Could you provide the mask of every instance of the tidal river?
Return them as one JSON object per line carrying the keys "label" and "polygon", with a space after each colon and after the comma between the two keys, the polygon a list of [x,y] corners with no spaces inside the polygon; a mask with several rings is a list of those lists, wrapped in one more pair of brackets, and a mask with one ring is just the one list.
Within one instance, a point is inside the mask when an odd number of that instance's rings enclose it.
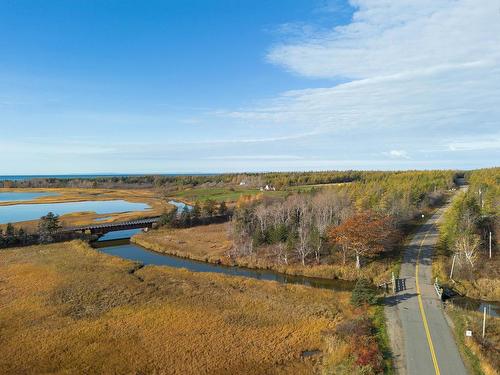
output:
{"label": "tidal river", "polygon": [[[354,283],[338,280],[326,279],[288,275],[268,270],[253,269],[235,266],[233,267],[198,261],[187,259],[151,251],[137,245],[130,243],[129,239],[125,238],[121,240],[108,241],[104,241],[112,238],[106,235],[93,245],[100,251],[107,254],[135,261],[147,265],[157,265],[168,266],[178,268],[184,268],[194,272],[210,272],[221,273],[229,275],[247,277],[262,280],[276,281],[282,283],[306,285],[317,288],[324,288],[339,291],[352,289]],[[129,236],[133,232],[116,233],[111,237],[116,238]],[[136,233],[141,230],[135,230]]]}
{"label": "tidal river", "polygon": [[0,192],[0,202],[13,202],[28,201],[43,197],[50,196],[57,196],[57,193],[47,192]]}

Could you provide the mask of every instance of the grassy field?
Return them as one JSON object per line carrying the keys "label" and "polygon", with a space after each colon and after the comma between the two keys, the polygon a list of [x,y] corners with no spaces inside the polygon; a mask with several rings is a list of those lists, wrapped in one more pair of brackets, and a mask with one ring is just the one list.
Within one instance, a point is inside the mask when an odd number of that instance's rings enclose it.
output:
{"label": "grassy field", "polygon": [[241,196],[246,195],[255,196],[253,195],[264,194],[265,196],[276,197],[283,197],[292,192],[308,192],[314,189],[332,188],[344,185],[347,183],[332,183],[330,184],[318,184],[306,185],[292,186],[276,191],[263,191],[263,192],[256,188],[234,187],[222,187],[200,188],[188,188],[171,195],[172,198],[191,203],[198,201],[202,202],[211,199],[219,202],[224,201],[230,203],[236,202]]}
{"label": "grassy field", "polygon": [[283,265],[274,263],[274,258],[258,257],[253,256],[233,258],[228,256],[232,243],[229,233],[229,223],[222,223],[183,229],[162,228],[135,235],[132,239],[133,242],[146,248],[155,251],[191,259],[231,265],[237,265],[252,268],[272,269],[279,272],[294,275],[301,275],[313,277],[348,280],[355,280],[361,277],[372,279],[376,282],[388,280],[395,264],[395,259],[391,257],[366,264],[360,270],[356,270],[352,261],[345,265],[339,260],[333,264],[313,265],[304,267],[298,264]]}
{"label": "grassy field", "polygon": [[258,189],[253,189],[236,187],[232,188],[217,188],[189,188],[175,193],[171,195],[172,198],[187,202],[192,204],[197,201],[202,202],[211,199],[220,202],[224,201],[232,203],[237,201],[242,195],[251,195],[264,194],[268,196],[284,196],[287,191],[270,191],[262,192]]}
{"label": "grassy field", "polygon": [[[299,374],[320,373],[325,362],[333,372],[355,374],[352,356],[356,348],[334,334],[336,325],[363,313],[348,306],[349,294],[220,275],[197,273],[165,267],[138,267],[135,263],[99,253],[81,242],[73,242],[0,251],[0,373],[158,373],[181,374]],[[305,351],[313,351],[314,355],[303,357]],[[337,343],[331,351],[327,348],[333,341]],[[336,365],[345,370],[336,372]]]}
{"label": "grassy field", "polygon": [[233,264],[227,255],[232,246],[232,242],[229,237],[229,223],[222,224],[214,224],[181,229],[163,228],[139,233],[132,238],[132,242],[152,250],[191,259],[214,263]]}

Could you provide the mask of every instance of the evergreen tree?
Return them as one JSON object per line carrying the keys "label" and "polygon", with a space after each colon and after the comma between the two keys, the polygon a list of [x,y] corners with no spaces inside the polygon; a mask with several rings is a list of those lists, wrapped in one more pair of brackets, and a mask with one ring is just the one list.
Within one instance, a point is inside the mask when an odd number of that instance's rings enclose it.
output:
{"label": "evergreen tree", "polygon": [[356,283],[351,296],[351,303],[355,306],[360,306],[365,304],[369,304],[371,305],[376,303],[377,301],[376,291],[374,287],[368,280],[364,279],[359,279]]}
{"label": "evergreen tree", "polygon": [[201,217],[201,213],[202,209],[200,204],[197,200],[191,211],[191,215],[193,219],[198,219]]}
{"label": "evergreen tree", "polygon": [[46,216],[42,216],[39,221],[38,225],[38,229],[39,241],[42,243],[48,243],[53,242],[58,231],[60,227],[59,220],[59,216],[51,212],[49,212]]}
{"label": "evergreen tree", "polygon": [[210,199],[209,199],[207,200],[206,200],[204,205],[203,210],[206,216],[211,217],[213,216],[216,211],[216,203],[214,200]]}
{"label": "evergreen tree", "polygon": [[220,215],[224,215],[228,214],[228,209],[226,204],[225,201],[222,201],[219,206],[218,213]]}

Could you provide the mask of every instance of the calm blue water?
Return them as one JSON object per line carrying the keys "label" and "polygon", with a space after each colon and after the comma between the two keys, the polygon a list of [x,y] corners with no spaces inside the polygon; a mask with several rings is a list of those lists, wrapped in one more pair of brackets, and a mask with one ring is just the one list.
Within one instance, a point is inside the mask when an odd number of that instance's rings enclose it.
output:
{"label": "calm blue water", "polygon": [[0,206],[0,224],[4,224],[10,222],[16,222],[32,220],[36,220],[50,212],[60,215],[76,212],[94,212],[98,214],[108,214],[135,211],[143,211],[151,209],[149,205],[142,203],[135,203],[122,200],[112,200],[108,201],[94,201],[68,202],[48,204],[19,204],[8,206]]}
{"label": "calm blue water", "polygon": [[189,211],[190,211],[194,208],[193,207],[182,202],[177,201],[173,200],[170,200],[168,203],[175,206],[177,209],[177,214],[179,214],[180,215],[183,211],[186,206]]}
{"label": "calm blue water", "polygon": [[42,197],[50,196],[54,196],[58,195],[57,193],[49,192],[0,192],[0,202],[15,201],[27,201]]}
{"label": "calm blue water", "polygon": [[137,229],[121,230],[117,231],[109,232],[100,237],[98,241],[100,242],[104,241],[108,241],[122,239],[128,239],[142,231],[142,229]]}

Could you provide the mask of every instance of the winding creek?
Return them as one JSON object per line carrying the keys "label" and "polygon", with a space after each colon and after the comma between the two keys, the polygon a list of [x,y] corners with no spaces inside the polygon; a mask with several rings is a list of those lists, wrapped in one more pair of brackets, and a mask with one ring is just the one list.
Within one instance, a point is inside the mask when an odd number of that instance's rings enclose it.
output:
{"label": "winding creek", "polygon": [[227,275],[247,277],[260,280],[276,281],[281,283],[292,284],[299,284],[317,288],[323,288],[338,291],[344,291],[351,290],[353,286],[352,282],[337,280],[288,275],[269,270],[254,269],[235,266],[234,267],[205,262],[187,259],[166,254],[151,251],[137,245],[130,243],[129,239],[125,239],[110,241],[101,240],[93,244],[100,251],[107,254],[139,262],[145,265],[156,265],[167,266],[177,268],[184,268],[194,272],[207,272],[222,273]]}
{"label": "winding creek", "polygon": [[[288,275],[269,270],[253,269],[235,266],[233,267],[188,259],[152,251],[135,244],[130,243],[130,237],[140,231],[140,229],[136,229],[131,231],[124,231],[108,233],[92,245],[103,253],[115,256],[138,262],[145,265],[154,265],[167,266],[177,268],[184,268],[194,272],[210,272],[221,273],[229,275],[247,277],[262,280],[276,281],[281,283],[305,285],[316,288],[322,288],[337,291],[351,291],[354,283],[341,280],[324,279],[301,276]],[[500,317],[500,305],[496,302],[490,302],[472,299],[465,297],[455,297],[449,300],[449,303],[464,309],[482,312],[486,306],[488,315],[496,317]]]}
{"label": "winding creek", "polygon": [[[235,266],[234,267],[187,259],[148,250],[140,246],[130,243],[130,238],[142,229],[129,230],[110,232],[101,237],[93,246],[100,251],[107,254],[138,262],[147,265],[156,265],[183,268],[195,272],[208,272],[221,273],[233,276],[247,277],[260,280],[266,280],[289,284],[298,284],[318,288],[324,288],[337,291],[352,290],[353,283],[340,280],[325,279],[302,276],[287,275],[270,270],[254,269]],[[111,200],[109,201],[97,201],[67,202],[47,204],[29,204],[17,203],[12,205],[0,206],[0,224],[37,219],[51,211],[60,215],[77,212],[93,211],[99,214],[108,214],[133,211],[144,211],[150,209],[150,206],[144,203],[134,203],[123,200]],[[486,307],[488,315],[500,317],[500,305],[496,302],[489,302],[460,297],[454,297],[450,301],[455,305],[468,310],[481,311]],[[20,202],[54,194],[41,192],[20,193],[0,192],[0,202],[12,201]],[[193,208],[181,202],[172,200],[167,202],[175,206],[180,214],[187,206],[188,210]],[[99,220],[107,219],[107,216]]]}

